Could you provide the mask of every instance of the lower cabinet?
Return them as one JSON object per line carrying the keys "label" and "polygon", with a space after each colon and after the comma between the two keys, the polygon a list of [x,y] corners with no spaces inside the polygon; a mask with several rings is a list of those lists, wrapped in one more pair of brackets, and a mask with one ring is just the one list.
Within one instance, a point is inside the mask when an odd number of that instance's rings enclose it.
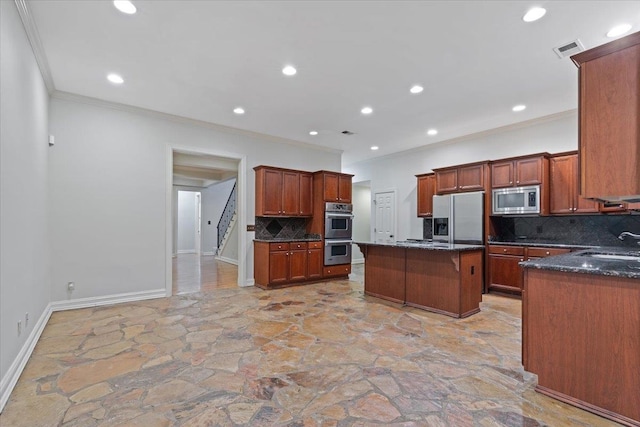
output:
{"label": "lower cabinet", "polygon": [[522,268],[518,265],[522,261],[569,253],[570,249],[562,248],[540,247],[531,247],[499,245],[489,245],[489,278],[488,291],[504,293],[516,295],[522,295],[524,277]]}
{"label": "lower cabinet", "polygon": [[269,288],[301,283],[301,282],[319,280],[323,278],[347,276],[351,270],[351,264],[324,267],[324,248],[321,241],[307,242],[276,242],[278,243],[255,241],[254,246],[254,275],[256,287]]}

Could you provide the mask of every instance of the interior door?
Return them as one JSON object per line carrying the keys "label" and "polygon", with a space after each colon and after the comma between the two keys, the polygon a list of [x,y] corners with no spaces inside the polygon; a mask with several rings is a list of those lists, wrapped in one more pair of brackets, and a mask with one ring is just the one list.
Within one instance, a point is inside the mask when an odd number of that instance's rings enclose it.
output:
{"label": "interior door", "polygon": [[392,191],[388,192],[383,192],[375,193],[374,204],[375,202],[375,230],[374,228],[375,240],[378,243],[387,243],[395,241],[395,192]]}

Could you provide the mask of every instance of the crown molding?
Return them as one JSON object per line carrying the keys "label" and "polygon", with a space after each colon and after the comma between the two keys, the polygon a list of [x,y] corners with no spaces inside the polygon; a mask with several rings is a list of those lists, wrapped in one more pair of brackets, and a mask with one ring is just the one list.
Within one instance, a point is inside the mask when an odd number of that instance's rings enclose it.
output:
{"label": "crown molding", "polygon": [[27,36],[46,87],[50,94],[55,91],[55,87],[48,61],[32,14],[26,0],[14,0],[24,28]]}
{"label": "crown molding", "polygon": [[135,106],[95,98],[56,90],[51,93],[52,98],[68,101],[87,104],[103,108],[112,109],[142,115],[148,117],[184,124],[206,128],[225,133],[249,137],[263,140],[267,140],[271,142],[287,144],[301,147],[338,154],[342,154],[343,150],[326,147],[261,133],[241,129],[209,122],[166,113]]}

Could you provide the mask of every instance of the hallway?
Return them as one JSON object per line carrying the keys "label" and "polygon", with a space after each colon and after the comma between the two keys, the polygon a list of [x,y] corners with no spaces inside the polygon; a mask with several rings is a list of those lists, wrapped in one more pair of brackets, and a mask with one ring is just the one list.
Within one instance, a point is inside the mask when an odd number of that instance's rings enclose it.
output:
{"label": "hallway", "polygon": [[215,259],[214,255],[202,256],[195,254],[179,254],[172,259],[172,295],[178,295],[196,292],[207,292],[217,289],[225,289],[237,287],[238,266]]}

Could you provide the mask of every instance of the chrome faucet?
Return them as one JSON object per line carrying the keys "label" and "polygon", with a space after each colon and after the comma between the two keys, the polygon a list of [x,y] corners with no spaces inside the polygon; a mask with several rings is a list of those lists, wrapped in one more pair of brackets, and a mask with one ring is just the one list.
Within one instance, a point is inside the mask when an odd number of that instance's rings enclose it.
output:
{"label": "chrome faucet", "polygon": [[627,236],[632,238],[638,240],[638,245],[640,245],[640,234],[635,234],[627,231],[623,231],[618,237],[618,239],[623,240],[627,237]]}

